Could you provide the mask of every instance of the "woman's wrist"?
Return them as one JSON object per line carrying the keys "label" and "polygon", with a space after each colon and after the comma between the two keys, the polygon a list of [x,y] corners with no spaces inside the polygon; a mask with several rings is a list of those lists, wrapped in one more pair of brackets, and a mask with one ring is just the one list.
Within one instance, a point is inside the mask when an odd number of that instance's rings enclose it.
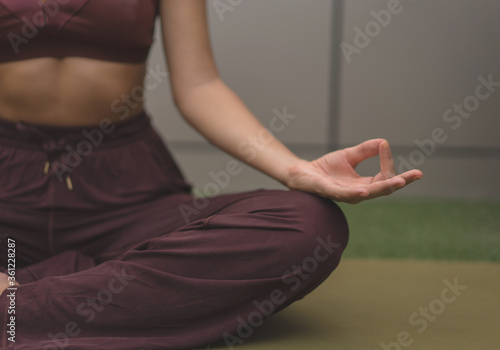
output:
{"label": "woman's wrist", "polygon": [[306,160],[302,159],[298,157],[293,157],[295,158],[290,159],[284,167],[281,176],[278,180],[285,186],[290,189],[293,189],[293,181],[298,173],[300,168],[305,164],[310,163]]}

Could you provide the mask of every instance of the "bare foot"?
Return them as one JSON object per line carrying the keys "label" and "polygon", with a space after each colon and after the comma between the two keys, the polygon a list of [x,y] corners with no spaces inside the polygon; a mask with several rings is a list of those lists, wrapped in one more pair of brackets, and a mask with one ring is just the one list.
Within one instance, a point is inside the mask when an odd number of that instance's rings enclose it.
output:
{"label": "bare foot", "polygon": [[[9,280],[9,276],[3,273],[0,273],[0,296],[7,288],[11,287],[10,281]],[[17,286],[19,285],[16,281],[15,284]]]}

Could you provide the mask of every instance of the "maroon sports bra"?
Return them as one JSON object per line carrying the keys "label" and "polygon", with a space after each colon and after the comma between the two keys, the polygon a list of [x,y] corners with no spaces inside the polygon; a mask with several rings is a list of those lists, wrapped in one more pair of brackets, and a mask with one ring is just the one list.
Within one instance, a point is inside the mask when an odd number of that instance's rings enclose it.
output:
{"label": "maroon sports bra", "polygon": [[42,57],[66,57],[73,56],[128,63],[142,63],[147,59],[153,39],[155,21],[159,8],[159,0],[0,0],[0,63]]}

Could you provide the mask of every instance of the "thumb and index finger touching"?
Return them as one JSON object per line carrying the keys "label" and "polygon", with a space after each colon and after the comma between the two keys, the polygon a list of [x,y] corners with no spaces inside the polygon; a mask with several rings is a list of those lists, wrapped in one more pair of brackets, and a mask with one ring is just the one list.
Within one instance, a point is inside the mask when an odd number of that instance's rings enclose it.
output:
{"label": "thumb and index finger touching", "polygon": [[379,155],[381,172],[382,178],[389,179],[395,176],[401,177],[408,183],[419,179],[424,175],[421,171],[416,169],[397,175],[391,150],[388,141],[384,139],[373,139],[361,143],[355,146],[344,149],[346,153],[347,159],[350,164],[354,168],[363,161],[375,156]]}

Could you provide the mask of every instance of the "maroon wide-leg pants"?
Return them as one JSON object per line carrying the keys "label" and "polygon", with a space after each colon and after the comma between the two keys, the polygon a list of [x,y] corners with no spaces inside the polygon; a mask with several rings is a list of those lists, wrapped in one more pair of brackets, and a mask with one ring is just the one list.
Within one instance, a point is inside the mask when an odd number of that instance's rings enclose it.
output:
{"label": "maroon wide-leg pants", "polygon": [[182,349],[198,346],[222,339],[230,346],[243,343],[267,317],[306,295],[323,282],[337,266],[348,239],[348,227],[344,216],[335,203],[303,192],[263,190],[198,199],[190,195],[190,189],[161,139],[151,126],[149,117],[143,113],[116,125],[104,120],[95,128],[70,128],[40,126],[0,121],[0,271],[14,273],[21,286],[5,291],[0,298],[0,349]]}

